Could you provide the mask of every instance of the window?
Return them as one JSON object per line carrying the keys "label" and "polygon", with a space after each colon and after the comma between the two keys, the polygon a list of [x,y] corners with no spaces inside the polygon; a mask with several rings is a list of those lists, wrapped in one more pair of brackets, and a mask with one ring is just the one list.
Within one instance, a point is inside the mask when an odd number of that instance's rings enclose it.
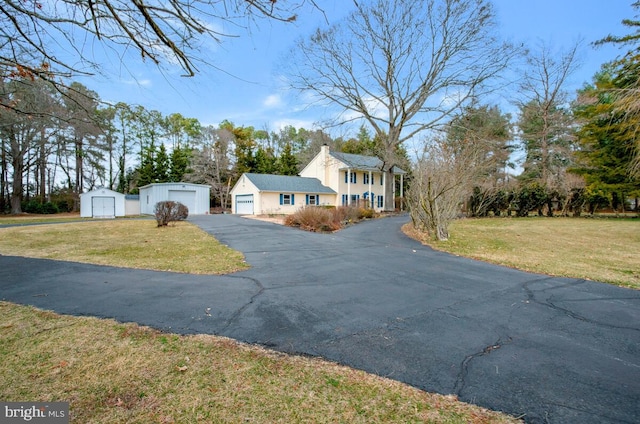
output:
{"label": "window", "polygon": [[342,206],[346,206],[348,203],[348,196],[345,194],[343,194],[342,197]]}
{"label": "window", "polygon": [[318,205],[319,203],[319,195],[311,195],[307,194],[306,197],[306,205]]}
{"label": "window", "polygon": [[384,207],[383,195],[378,195],[377,198],[377,207],[380,208]]}
{"label": "window", "polygon": [[351,203],[353,204],[357,204],[359,201],[360,195],[351,195]]}
{"label": "window", "polygon": [[363,184],[369,184],[369,173],[363,173]]}
{"label": "window", "polygon": [[294,205],[294,194],[280,194],[280,205]]}
{"label": "window", "polygon": [[357,181],[356,174],[355,172],[345,171],[345,183],[349,182],[352,183],[356,183]]}

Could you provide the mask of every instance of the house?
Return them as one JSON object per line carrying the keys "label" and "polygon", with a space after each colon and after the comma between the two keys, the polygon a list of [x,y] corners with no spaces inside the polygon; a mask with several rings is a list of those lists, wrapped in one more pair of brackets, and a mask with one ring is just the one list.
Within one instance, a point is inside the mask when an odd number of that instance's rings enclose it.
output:
{"label": "house", "polygon": [[112,218],[125,216],[125,195],[106,188],[98,188],[85,193],[80,194],[80,217],[105,218]]}
{"label": "house", "polygon": [[[337,206],[355,204],[364,200],[374,209],[379,211],[384,209],[384,195],[387,182],[382,168],[383,164],[381,160],[375,157],[335,152],[330,151],[329,146],[323,145],[321,150],[305,167],[298,176],[285,176],[258,174],[244,174],[234,186],[231,192],[232,198],[232,213],[241,214],[289,214],[306,205],[324,205]],[[405,172],[396,167],[393,173],[402,177]]]}
{"label": "house", "polygon": [[239,214],[261,215],[266,214],[289,214],[306,205],[335,205],[336,192],[330,188],[322,185],[317,178],[304,178],[297,176],[291,176],[245,173],[240,178],[231,191],[232,199],[232,213]]}
{"label": "house", "polygon": [[139,188],[140,198],[140,213],[151,215],[155,214],[155,206],[158,202],[169,200],[179,202],[187,206],[190,215],[209,214],[210,208],[210,186],[198,184],[179,182],[171,183],[152,183]]}
{"label": "house", "polygon": [[[387,182],[385,174],[382,170],[384,163],[376,157],[336,152],[332,152],[327,145],[323,145],[320,151],[300,173],[300,177],[318,178],[322,184],[332,188],[337,194],[335,206],[344,206],[366,200],[372,208],[379,211],[384,209],[384,195]],[[401,191],[403,184],[402,179],[406,171],[394,166],[394,175],[401,175]]]}

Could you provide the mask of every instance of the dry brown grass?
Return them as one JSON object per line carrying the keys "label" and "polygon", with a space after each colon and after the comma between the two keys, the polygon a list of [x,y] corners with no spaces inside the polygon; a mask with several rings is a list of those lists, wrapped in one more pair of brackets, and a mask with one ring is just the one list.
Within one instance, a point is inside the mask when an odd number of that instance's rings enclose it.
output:
{"label": "dry brown grass", "polygon": [[457,401],[455,397],[430,394],[393,381],[318,359],[289,356],[215,336],[182,336],[164,333],[134,324],[123,324],[108,320],[63,316],[29,307],[0,302],[0,313],[3,317],[0,329],[0,399],[6,401],[70,401],[71,421],[79,423],[205,423],[287,423],[298,422],[331,423],[339,422],[350,423],[428,422],[439,423],[514,423],[513,418]]}
{"label": "dry brown grass", "polygon": [[436,249],[463,256],[543,274],[587,279],[640,289],[640,221],[635,219],[539,218],[486,218],[482,219],[465,219],[454,221],[450,227],[450,240],[445,242],[431,242],[425,235],[415,231],[410,223],[402,228],[407,234]]}
{"label": "dry brown grass", "polygon": [[178,222],[169,226],[159,228],[154,220],[136,220],[126,219],[12,227],[0,229],[0,254],[119,266],[124,267],[201,274],[219,274],[237,271],[248,267],[243,258],[242,254],[221,244],[211,236],[194,225],[187,222]]}

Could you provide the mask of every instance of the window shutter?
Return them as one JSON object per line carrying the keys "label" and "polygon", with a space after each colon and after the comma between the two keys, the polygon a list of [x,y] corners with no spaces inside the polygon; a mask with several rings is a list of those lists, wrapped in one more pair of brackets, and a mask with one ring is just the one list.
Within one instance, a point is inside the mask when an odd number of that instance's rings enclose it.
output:
{"label": "window shutter", "polygon": [[307,193],[305,196],[305,204],[308,205],[309,205],[309,196]]}
{"label": "window shutter", "polygon": [[291,205],[294,205],[295,203],[294,198],[294,194],[291,194]]}
{"label": "window shutter", "polygon": [[345,183],[348,183],[348,171],[345,171]]}
{"label": "window shutter", "polygon": [[280,205],[283,205],[284,201],[283,203],[283,194],[281,193],[279,198],[280,200]]}

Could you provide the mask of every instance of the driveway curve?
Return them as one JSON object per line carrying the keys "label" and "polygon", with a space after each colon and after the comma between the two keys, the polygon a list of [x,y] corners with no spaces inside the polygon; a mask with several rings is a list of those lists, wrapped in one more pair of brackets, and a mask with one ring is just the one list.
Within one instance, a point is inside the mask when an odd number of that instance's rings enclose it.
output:
{"label": "driveway curve", "polygon": [[226,276],[198,276],[4,256],[0,256],[0,299],[76,315],[90,315],[137,323],[181,334],[204,333],[221,335],[290,353],[314,355],[404,382],[428,391],[456,395],[462,400],[518,416],[531,423],[640,423],[640,292],[589,281],[532,274],[434,251],[404,236],[399,227],[408,220],[405,216],[368,221],[333,234],[316,234],[231,215],[193,216],[189,219],[227,245],[244,253],[252,269]]}

